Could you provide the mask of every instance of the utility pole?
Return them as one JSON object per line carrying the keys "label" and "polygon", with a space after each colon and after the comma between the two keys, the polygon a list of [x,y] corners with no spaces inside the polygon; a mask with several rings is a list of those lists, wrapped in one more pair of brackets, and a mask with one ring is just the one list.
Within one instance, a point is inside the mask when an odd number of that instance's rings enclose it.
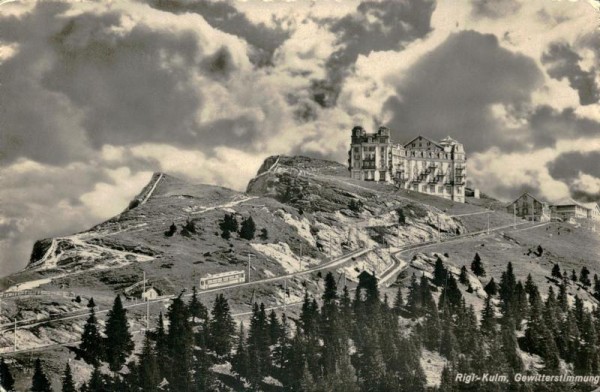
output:
{"label": "utility pole", "polygon": [[332,247],[331,236],[331,232],[328,233],[329,237],[329,259],[331,259],[332,255]]}
{"label": "utility pole", "polygon": [[488,210],[487,217],[487,233],[489,236],[490,232],[490,213]]}
{"label": "utility pole", "polygon": [[248,253],[248,282],[252,281],[251,280],[251,262],[251,257],[254,255],[250,253]]}
{"label": "utility pole", "polygon": [[300,250],[299,267],[299,271],[302,271],[302,265],[303,249],[303,244],[300,244]]}
{"label": "utility pole", "polygon": [[146,330],[149,330],[149,323],[150,307],[150,303],[147,299],[146,304]]}
{"label": "utility pole", "polygon": [[440,216],[438,213],[437,218],[438,234],[438,242],[441,242],[441,233],[440,220]]}
{"label": "utility pole", "polygon": [[143,289],[141,297],[142,301],[144,300],[144,296],[146,291],[146,274],[144,270],[143,273]]}
{"label": "utility pole", "polygon": [[515,204],[513,206],[513,218],[514,218],[513,220],[514,224],[513,222],[513,228],[516,229],[516,201]]}
{"label": "utility pole", "polygon": [[14,324],[14,352],[18,351],[17,350],[17,319],[15,315]]}

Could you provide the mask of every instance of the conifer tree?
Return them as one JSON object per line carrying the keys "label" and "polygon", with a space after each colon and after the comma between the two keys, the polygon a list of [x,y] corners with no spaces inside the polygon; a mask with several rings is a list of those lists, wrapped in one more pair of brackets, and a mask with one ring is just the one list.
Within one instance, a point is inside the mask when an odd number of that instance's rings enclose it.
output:
{"label": "conifer tree", "polygon": [[112,309],[108,312],[105,333],[106,337],[105,342],[105,356],[111,370],[116,372],[122,367],[126,360],[133,350],[134,344],[132,340],[132,336],[128,329],[126,313],[119,295],[117,295],[114,301]]}
{"label": "conifer tree", "polygon": [[565,281],[563,280],[560,285],[559,287],[558,302],[559,307],[562,311],[563,313],[567,311],[568,309],[568,299],[566,285]]}
{"label": "conifer tree", "polygon": [[274,310],[269,313],[268,330],[269,344],[274,345],[278,343],[282,334],[283,334],[283,329],[281,323],[280,323]]}
{"label": "conifer tree", "polygon": [[247,240],[251,240],[254,239],[255,235],[256,227],[255,223],[252,217],[251,216],[243,220],[240,231],[240,237]]}
{"label": "conifer tree", "polygon": [[445,267],[440,257],[438,256],[435,263],[433,277],[433,284],[437,286],[443,286],[445,283],[448,272]]}
{"label": "conifer tree", "polygon": [[245,340],[246,340],[245,336],[243,323],[240,323],[240,328],[238,338],[238,343],[236,351],[232,358],[232,370],[237,373],[241,377],[245,378],[248,376],[249,362],[248,353]]}
{"label": "conifer tree", "polygon": [[413,272],[411,279],[406,307],[409,313],[414,317],[418,317],[420,314],[422,303],[421,289],[419,284],[417,281],[416,276]]}
{"label": "conifer tree", "polygon": [[94,366],[98,366],[103,357],[103,339],[98,329],[98,325],[94,310],[94,307],[90,307],[90,315],[84,327],[79,348],[81,353],[81,357],[88,363]]}
{"label": "conifer tree", "polygon": [[591,286],[591,282],[589,278],[589,276],[590,272],[586,266],[583,266],[580,272],[580,275],[579,280],[583,285],[588,287]]}
{"label": "conifer tree", "polygon": [[149,333],[146,333],[141,354],[140,353],[139,361],[137,368],[138,385],[143,392],[155,392],[159,391],[159,385],[161,380],[156,353],[151,341]]}
{"label": "conifer tree", "polygon": [[42,367],[40,359],[39,358],[35,360],[34,371],[32,378],[32,382],[30,390],[32,392],[52,392],[51,385]]}
{"label": "conifer tree", "polygon": [[259,305],[255,303],[253,309],[253,313],[250,325],[248,339],[248,356],[251,363],[251,373],[256,377],[255,382],[260,382],[264,376],[268,375],[271,369],[270,350],[270,338],[267,317],[264,304]]}
{"label": "conifer tree", "polygon": [[501,326],[502,342],[502,347],[505,358],[508,365],[512,370],[516,372],[520,372],[523,368],[523,363],[517,349],[518,349],[518,344],[517,339],[515,331],[514,321],[509,317],[504,318]]}
{"label": "conifer tree", "polygon": [[484,290],[488,295],[489,296],[495,296],[497,293],[498,295],[498,287],[494,280],[493,276],[492,278],[484,288]]}
{"label": "conifer tree", "polygon": [[198,298],[196,286],[192,287],[192,297],[188,306],[188,312],[192,318],[193,322],[200,322],[204,327],[208,321],[208,310],[204,305]]}
{"label": "conifer tree", "polygon": [[157,361],[159,367],[159,371],[161,382],[163,378],[169,378],[170,367],[168,365],[170,361],[170,354],[167,340],[167,336],[164,324],[163,315],[160,311],[156,331],[154,335],[155,345],[155,349]]}
{"label": "conifer tree", "polygon": [[85,388],[85,392],[106,392],[108,388],[107,387],[106,382],[103,376],[100,372],[98,367],[94,367],[90,379],[87,384]]}
{"label": "conifer tree", "polygon": [[562,279],[562,275],[559,264],[554,264],[553,268],[552,269],[552,276],[557,278]]}
{"label": "conifer tree", "polygon": [[182,299],[182,294],[173,299],[168,311],[167,315],[169,322],[168,333],[166,337],[166,341],[170,360],[170,367],[168,373],[168,379],[171,389],[183,392],[187,392],[192,390],[193,345],[194,340],[192,327],[189,321],[189,315],[187,307]]}
{"label": "conifer tree", "polygon": [[463,298],[461,292],[453,275],[448,273],[447,282],[443,288],[440,296],[438,305],[441,309],[446,304],[450,310],[454,311],[460,307]]}
{"label": "conifer tree", "polygon": [[4,358],[0,358],[0,384],[6,391],[10,392],[14,390],[14,384],[15,382],[13,377],[8,366],[5,361]]}
{"label": "conifer tree", "polygon": [[577,275],[574,269],[572,270],[571,279],[573,282],[577,282]]}
{"label": "conifer tree", "polygon": [[88,308],[95,308],[96,306],[95,302],[94,301],[93,297],[91,297],[88,302],[87,307]]}
{"label": "conifer tree", "polygon": [[[420,279],[419,287],[420,291],[421,305],[421,314],[428,311],[432,310],[436,310],[436,304],[432,294],[428,278],[423,274]],[[447,280],[450,281],[450,278]]]}
{"label": "conifer tree", "polygon": [[218,356],[224,356],[230,353],[233,343],[233,337],[235,334],[235,324],[232,317],[229,305],[223,294],[216,295],[216,297],[212,311],[212,316],[209,327],[209,334],[210,338],[209,342],[209,346]]}
{"label": "conifer tree", "polygon": [[481,331],[483,335],[489,336],[493,335],[496,331],[496,323],[495,310],[490,295],[485,300],[481,318]]}
{"label": "conifer tree", "polygon": [[466,266],[463,265],[461,268],[459,278],[459,282],[464,285],[470,284],[469,283],[469,282],[467,270]]}
{"label": "conifer tree", "polygon": [[471,264],[471,269],[474,274],[479,277],[484,277],[486,274],[486,272],[480,257],[478,253],[476,253],[473,260]]}
{"label": "conifer tree", "polygon": [[71,368],[68,362],[67,362],[62,378],[62,392],[76,392],[76,389],[72,374]]}
{"label": "conifer tree", "polygon": [[445,323],[445,327],[442,336],[439,350],[440,354],[446,357],[451,362],[455,360],[457,355],[458,347],[458,343],[454,334],[452,324],[450,323]]}
{"label": "conifer tree", "polygon": [[393,308],[394,312],[398,315],[404,308],[404,300],[402,292],[402,288],[403,287],[399,286],[398,287],[395,298]]}
{"label": "conifer tree", "polygon": [[442,328],[440,322],[439,315],[436,309],[434,309],[427,312],[424,319],[423,326],[423,344],[429,351],[438,350],[440,342],[442,332]]}
{"label": "conifer tree", "polygon": [[512,262],[508,262],[506,271],[502,274],[499,289],[500,298],[503,302],[505,308],[507,309],[510,307],[513,297],[516,286],[516,279],[513,270]]}

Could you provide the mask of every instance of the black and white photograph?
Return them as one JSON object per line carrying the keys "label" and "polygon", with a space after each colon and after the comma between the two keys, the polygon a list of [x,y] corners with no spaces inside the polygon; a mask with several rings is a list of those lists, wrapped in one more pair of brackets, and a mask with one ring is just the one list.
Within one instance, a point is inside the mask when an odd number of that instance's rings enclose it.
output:
{"label": "black and white photograph", "polygon": [[0,0],[0,392],[600,392],[600,0]]}

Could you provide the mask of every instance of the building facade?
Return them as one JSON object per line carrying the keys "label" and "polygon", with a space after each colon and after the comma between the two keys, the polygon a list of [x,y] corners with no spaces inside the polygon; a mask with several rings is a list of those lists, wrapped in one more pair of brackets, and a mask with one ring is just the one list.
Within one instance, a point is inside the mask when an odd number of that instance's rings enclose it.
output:
{"label": "building facade", "polygon": [[555,204],[551,206],[552,212],[553,217],[558,217],[565,220],[572,218],[589,218],[593,219],[593,214],[591,209],[587,206],[572,199],[568,198],[560,201]]}
{"label": "building facade", "polygon": [[519,217],[527,220],[544,222],[550,220],[551,216],[551,210],[547,202],[540,200],[529,193],[525,192],[506,207],[506,211],[511,214],[514,214]]}
{"label": "building facade", "polygon": [[437,142],[422,136],[417,137],[405,144],[394,144],[391,139],[390,130],[381,126],[376,133],[367,133],[362,127],[358,126],[352,129],[351,142],[348,158],[349,169],[351,177],[358,180],[394,183],[404,189],[408,189],[441,197],[459,202],[465,202],[466,174],[466,155],[462,144],[449,137]]}

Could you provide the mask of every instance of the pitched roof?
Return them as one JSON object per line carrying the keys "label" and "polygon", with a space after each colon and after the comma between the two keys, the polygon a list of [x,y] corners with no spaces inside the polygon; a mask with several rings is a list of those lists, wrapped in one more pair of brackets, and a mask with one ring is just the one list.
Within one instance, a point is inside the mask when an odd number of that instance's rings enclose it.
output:
{"label": "pitched roof", "polygon": [[508,206],[509,206],[513,204],[524,196],[529,196],[536,201],[537,201],[540,203],[546,203],[547,205],[547,202],[538,198],[534,196],[528,192],[523,192],[522,194],[507,205]]}
{"label": "pitched roof", "polygon": [[553,204],[553,206],[579,206],[586,209],[590,209],[591,208],[586,206],[582,203],[578,202],[571,198],[564,198]]}
{"label": "pitched roof", "polygon": [[410,144],[416,140],[420,138],[421,138],[431,143],[440,148],[444,148],[437,142],[436,142],[429,138],[421,135],[419,135],[414,138],[407,143],[404,144],[404,147],[408,146]]}

